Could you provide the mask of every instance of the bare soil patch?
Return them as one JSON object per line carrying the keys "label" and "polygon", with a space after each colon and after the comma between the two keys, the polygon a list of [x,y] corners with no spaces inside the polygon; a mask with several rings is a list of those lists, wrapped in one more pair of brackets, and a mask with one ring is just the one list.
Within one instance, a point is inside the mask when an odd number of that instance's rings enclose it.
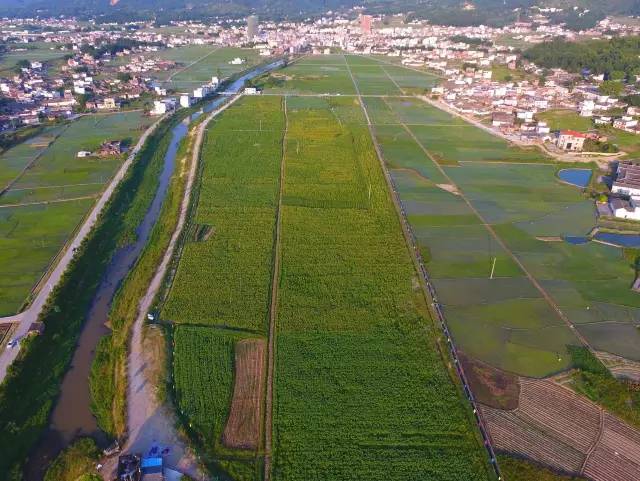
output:
{"label": "bare soil patch", "polygon": [[518,376],[502,371],[482,362],[472,359],[460,352],[459,357],[472,390],[478,401],[486,405],[497,409],[510,410],[516,409],[519,403],[520,387]]}
{"label": "bare soil patch", "polygon": [[229,415],[222,438],[224,444],[231,448],[256,450],[259,444],[261,429],[264,383],[266,343],[264,339],[245,339],[235,344],[235,372],[233,398]]}

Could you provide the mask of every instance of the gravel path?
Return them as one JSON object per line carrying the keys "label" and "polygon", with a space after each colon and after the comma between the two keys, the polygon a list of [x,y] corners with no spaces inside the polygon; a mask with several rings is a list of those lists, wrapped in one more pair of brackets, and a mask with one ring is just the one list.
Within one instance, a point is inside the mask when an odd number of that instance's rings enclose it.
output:
{"label": "gravel path", "polygon": [[196,177],[200,152],[206,128],[210,121],[240,98],[239,94],[217,110],[212,112],[198,127],[189,174],[177,224],[164,257],[155,274],[145,296],[140,300],[138,317],[133,326],[130,349],[128,372],[128,440],[122,451],[147,453],[152,446],[167,447],[171,450],[165,458],[166,464],[196,479],[206,479],[201,471],[195,458],[175,429],[176,420],[172,410],[169,406],[159,403],[155,394],[155,387],[148,382],[147,370],[153,369],[152,362],[143,348],[144,329],[146,316],[160,287],[187,219],[193,185]]}

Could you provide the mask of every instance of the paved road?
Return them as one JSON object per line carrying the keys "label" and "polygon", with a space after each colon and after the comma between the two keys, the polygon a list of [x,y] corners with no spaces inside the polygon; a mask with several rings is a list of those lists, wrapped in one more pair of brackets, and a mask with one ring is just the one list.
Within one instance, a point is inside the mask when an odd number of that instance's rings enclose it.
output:
{"label": "paved road", "polygon": [[[65,246],[65,250],[54,268],[31,304],[26,310],[16,315],[0,318],[0,323],[17,322],[19,324],[13,338],[19,338],[26,335],[32,323],[37,320],[53,288],[60,280],[74,256],[75,251],[80,245],[95,224],[104,207],[111,197],[114,191],[125,175],[132,163],[136,155],[148,137],[155,129],[161,119],[159,119],[144,132],[126,160],[122,165],[101,196],[71,242]],[[7,348],[0,354],[0,383],[4,380],[8,368],[18,355],[19,347]]]}
{"label": "paved road", "polygon": [[153,370],[153,360],[148,358],[143,347],[144,330],[147,311],[151,309],[155,297],[161,286],[187,218],[193,185],[196,177],[201,147],[207,125],[212,119],[234,103],[242,95],[237,95],[224,105],[211,113],[198,127],[192,155],[191,165],[176,227],[161,263],[157,269],[145,295],[139,303],[138,316],[133,326],[129,355],[127,411],[128,439],[123,451],[134,452],[147,452],[150,446],[155,445],[172,447],[166,459],[167,464],[196,479],[203,479],[198,463],[175,429],[176,423],[172,410],[165,405],[158,402],[154,385],[148,382],[150,376],[146,370]]}

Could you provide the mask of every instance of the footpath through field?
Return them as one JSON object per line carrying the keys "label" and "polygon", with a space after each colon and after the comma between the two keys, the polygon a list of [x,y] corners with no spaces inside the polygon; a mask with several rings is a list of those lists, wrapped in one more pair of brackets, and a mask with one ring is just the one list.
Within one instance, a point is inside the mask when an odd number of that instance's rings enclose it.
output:
{"label": "footpath through field", "polygon": [[288,126],[286,95],[283,99],[284,127],[282,139],[282,155],[280,169],[278,200],[276,215],[276,230],[274,246],[273,266],[269,318],[267,362],[267,384],[265,408],[265,436],[264,481],[271,481],[271,467],[273,420],[273,394],[275,355],[275,346],[278,300],[278,289],[280,281],[282,214],[282,201],[285,177],[286,146]]}
{"label": "footpath through field", "polygon": [[[70,243],[66,245],[65,250],[58,263],[53,269],[28,309],[16,315],[0,318],[0,324],[4,323],[15,322],[19,324],[14,334],[15,338],[22,338],[27,334],[32,323],[36,321],[46,303],[49,296],[55,286],[60,280],[74,256],[77,249],[96,223],[98,218],[104,207],[111,197],[115,189],[125,176],[137,154],[149,136],[155,129],[163,117],[161,117],[144,132],[127,158],[100,197]],[[6,348],[0,354],[0,383],[4,380],[8,368],[18,355],[20,347]]]}

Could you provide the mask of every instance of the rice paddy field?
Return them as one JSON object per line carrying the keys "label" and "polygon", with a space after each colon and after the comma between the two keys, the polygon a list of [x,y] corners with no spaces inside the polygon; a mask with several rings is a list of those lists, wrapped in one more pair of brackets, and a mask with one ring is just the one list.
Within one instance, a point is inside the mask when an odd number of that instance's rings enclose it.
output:
{"label": "rice paddy field", "polygon": [[[471,480],[491,479],[468,412],[439,354],[431,321],[358,100],[354,98],[263,97],[243,99],[210,125],[202,157],[204,165],[194,225],[208,225],[212,234],[205,240],[195,238],[186,244],[162,317],[174,323],[174,364],[177,406],[210,467],[227,472],[235,479],[260,479],[261,453],[229,449],[219,443],[232,394],[232,345],[242,338],[267,336],[269,300],[275,250],[274,233],[278,194],[282,194],[280,261],[276,323],[272,464],[272,480],[404,480],[408,479]],[[284,184],[277,181],[284,160]]]}
{"label": "rice paddy field", "polygon": [[283,70],[273,72],[263,79],[261,85],[267,93],[308,94],[355,95],[356,90],[350,73],[352,73],[363,95],[401,95],[405,93],[418,91],[422,93],[437,83],[438,78],[425,72],[418,72],[394,65],[390,65],[372,57],[335,55],[304,57]]}
{"label": "rice paddy field", "polygon": [[[629,289],[635,273],[620,249],[592,242],[576,245],[563,241],[563,237],[586,236],[596,223],[593,204],[577,188],[560,183],[556,174],[560,167],[532,151],[521,151],[471,126],[458,126],[461,121],[418,100],[365,99],[378,139],[435,284],[438,296],[459,348],[469,355],[508,371],[524,375],[541,377],[566,369],[571,364],[565,346],[581,343],[524,272],[523,266],[551,297],[553,301],[595,349],[611,352],[638,360],[640,335],[635,327],[639,319],[640,298]],[[498,238],[490,232],[485,223],[490,225]]]}
{"label": "rice paddy field", "polygon": [[[228,47],[221,47],[209,45],[191,45],[163,50],[153,54],[153,58],[160,58],[177,62],[176,69],[165,72],[158,72],[155,76],[159,78],[165,87],[175,89],[179,91],[189,91],[211,80],[212,76],[217,76],[221,78],[225,78],[243,71],[251,66],[259,64],[262,60],[257,50]],[[237,57],[245,59],[246,63],[232,66],[229,62]]]}
{"label": "rice paddy field", "polygon": [[95,151],[104,140],[125,140],[133,145],[151,121],[139,112],[130,112],[109,115],[85,116],[69,124],[45,128],[42,133],[0,155],[0,181],[2,188],[11,185],[0,197],[0,315],[11,315],[18,311],[38,281],[84,217],[106,184],[123,161],[123,156],[102,158],[77,158],[76,153],[81,150]]}

